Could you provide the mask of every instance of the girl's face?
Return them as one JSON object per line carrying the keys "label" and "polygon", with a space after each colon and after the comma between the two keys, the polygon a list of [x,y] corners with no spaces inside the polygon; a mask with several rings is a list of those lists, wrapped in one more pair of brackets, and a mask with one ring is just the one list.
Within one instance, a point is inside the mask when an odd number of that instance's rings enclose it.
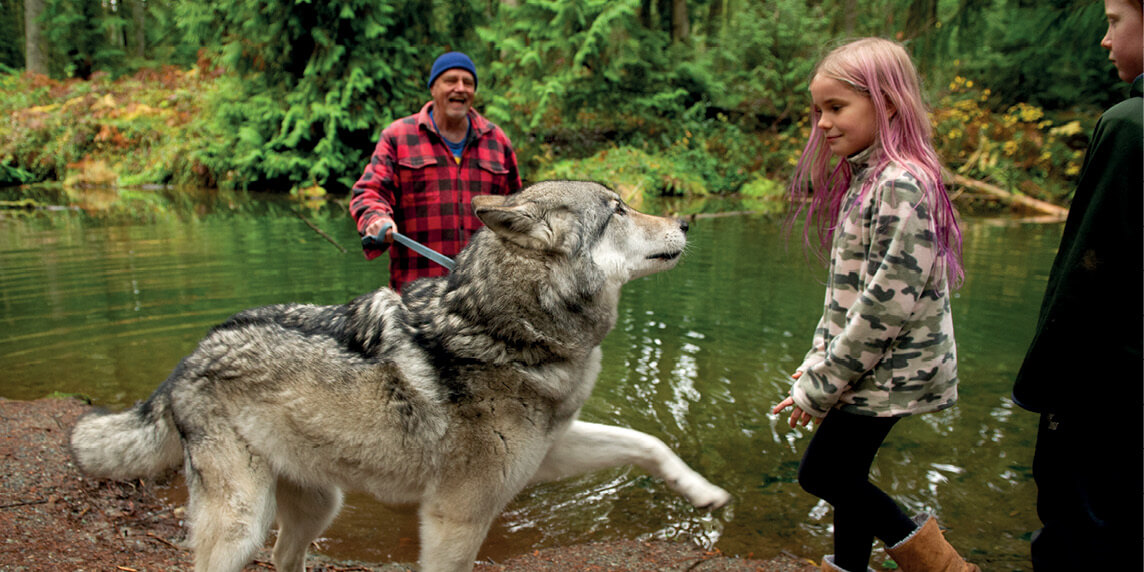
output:
{"label": "girl's face", "polygon": [[832,78],[816,75],[810,83],[810,90],[814,107],[814,113],[818,128],[822,131],[832,152],[841,157],[848,157],[866,149],[874,143],[877,137],[877,127],[874,106],[870,98],[855,90],[847,84]]}

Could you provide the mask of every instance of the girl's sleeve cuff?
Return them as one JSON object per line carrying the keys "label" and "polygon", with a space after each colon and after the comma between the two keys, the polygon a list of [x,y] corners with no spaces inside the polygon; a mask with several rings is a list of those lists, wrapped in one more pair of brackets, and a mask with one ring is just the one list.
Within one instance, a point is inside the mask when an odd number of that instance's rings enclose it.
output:
{"label": "girl's sleeve cuff", "polygon": [[813,395],[807,391],[804,382],[810,374],[804,371],[803,376],[793,385],[791,395],[796,405],[803,411],[815,417],[820,418],[825,417],[829,411],[833,407],[834,401],[826,403],[823,395]]}

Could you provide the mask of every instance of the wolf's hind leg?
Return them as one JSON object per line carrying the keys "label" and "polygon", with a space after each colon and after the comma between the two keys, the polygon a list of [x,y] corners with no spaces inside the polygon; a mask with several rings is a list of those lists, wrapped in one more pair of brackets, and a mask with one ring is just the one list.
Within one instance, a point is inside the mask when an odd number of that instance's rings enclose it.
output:
{"label": "wolf's hind leg", "polygon": [[273,551],[273,560],[277,571],[284,572],[305,572],[305,560],[309,544],[328,527],[341,508],[343,498],[342,491],[336,487],[306,487],[281,478],[277,482],[277,498],[279,533]]}
{"label": "wolf's hind leg", "polygon": [[268,465],[263,459],[252,455],[236,440],[222,439],[209,446],[200,445],[187,447],[186,478],[189,495],[188,512],[196,572],[240,572],[251,559],[265,539],[274,518],[275,479]]}
{"label": "wolf's hind leg", "polygon": [[703,509],[716,509],[728,503],[731,497],[725,490],[712,484],[693,470],[658,438],[632,429],[575,421],[556,443],[552,446],[532,482],[537,482],[557,479],[622,465],[636,465],[653,476],[664,480],[667,485],[697,507]]}

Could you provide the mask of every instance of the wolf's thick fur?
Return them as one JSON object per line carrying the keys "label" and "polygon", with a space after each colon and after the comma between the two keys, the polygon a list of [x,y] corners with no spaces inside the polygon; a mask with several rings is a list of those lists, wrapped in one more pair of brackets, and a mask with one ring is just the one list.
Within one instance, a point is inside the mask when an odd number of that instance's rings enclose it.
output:
{"label": "wolf's thick fur", "polygon": [[488,228],[475,234],[449,277],[414,281],[402,297],[384,288],[341,306],[279,305],[243,311],[212,330],[147,401],[119,414],[95,413],[83,417],[72,431],[71,444],[76,461],[89,475],[122,479],[154,474],[185,462],[191,538],[198,572],[238,571],[247,563],[276,519],[280,529],[273,555],[278,571],[303,572],[307,545],[327,527],[341,507],[343,489],[365,490],[387,502],[420,503],[422,570],[437,571],[470,570],[492,521],[514,495],[530,483],[631,463],[660,478],[699,508],[716,508],[728,502],[729,495],[693,471],[658,439],[632,430],[576,420],[600,370],[600,342],[615,323],[621,284],[674,266],[685,245],[685,223],[641,214],[626,207],[613,192],[591,182],[538,183],[511,197],[476,197],[472,207]]}

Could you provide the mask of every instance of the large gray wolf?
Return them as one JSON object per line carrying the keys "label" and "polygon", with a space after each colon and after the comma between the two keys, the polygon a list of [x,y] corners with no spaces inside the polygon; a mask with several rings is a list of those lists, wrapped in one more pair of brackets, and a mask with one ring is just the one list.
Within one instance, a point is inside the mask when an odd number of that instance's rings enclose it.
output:
{"label": "large gray wolf", "polygon": [[701,510],[728,503],[730,495],[692,470],[659,439],[633,430],[577,420],[600,370],[600,343],[615,324],[621,285],[631,280],[674,267],[685,247],[686,222],[635,212],[613,192],[593,182],[541,182],[509,197],[477,196],[471,206],[485,225],[458,256],[452,275],[413,282],[401,296],[384,288],[339,306],[276,305],[240,312],[212,330],[147,400],[121,413],[93,412],[78,420],[69,443],[80,469],[92,476],[117,479],[154,475],[183,463],[188,491],[189,540],[198,572],[240,571],[277,521],[279,531],[272,556],[279,571],[303,572],[308,545],[328,526],[342,505],[342,489],[365,490],[386,503],[419,503],[422,571],[470,571],[492,521],[522,488],[532,483],[630,463],[659,478]]}

